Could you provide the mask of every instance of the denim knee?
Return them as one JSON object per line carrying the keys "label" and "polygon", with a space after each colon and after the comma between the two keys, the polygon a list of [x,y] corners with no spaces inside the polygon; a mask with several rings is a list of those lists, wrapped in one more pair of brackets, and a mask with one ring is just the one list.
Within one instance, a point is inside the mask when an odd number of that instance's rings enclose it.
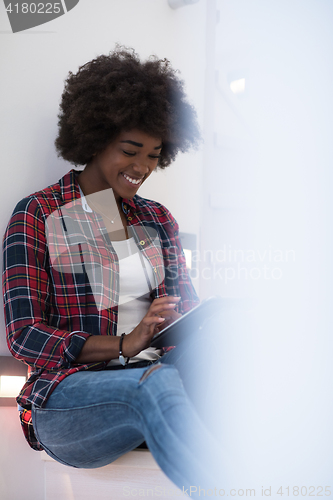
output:
{"label": "denim knee", "polygon": [[160,363],[156,363],[146,369],[146,371],[142,375],[138,383],[139,387],[145,386],[149,386],[150,390],[154,392],[156,396],[160,393],[165,394],[165,391],[170,392],[174,392],[178,391],[182,393],[184,392],[184,389],[182,381],[178,371],[176,367],[172,365],[164,364]]}
{"label": "denim knee", "polygon": [[162,421],[173,421],[176,417],[179,411],[186,413],[191,405],[185,390],[178,371],[173,365],[161,364],[159,363],[148,368],[141,377],[138,383],[138,397],[136,402],[136,406],[146,423],[150,428],[159,427]]}

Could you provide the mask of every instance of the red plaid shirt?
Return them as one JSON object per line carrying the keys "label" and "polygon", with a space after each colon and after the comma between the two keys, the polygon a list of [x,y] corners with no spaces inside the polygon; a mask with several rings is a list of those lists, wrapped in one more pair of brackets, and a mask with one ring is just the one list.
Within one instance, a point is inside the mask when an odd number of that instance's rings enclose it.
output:
{"label": "red plaid shirt", "polygon": [[[52,264],[46,232],[46,222],[51,214],[59,213],[81,196],[76,178],[77,172],[72,170],[57,183],[20,201],[13,212],[4,237],[4,256],[3,289],[8,348],[14,357],[28,364],[32,373],[16,400],[22,408],[21,419],[24,433],[31,447],[38,450],[42,449],[34,433],[31,418],[31,405],[42,407],[56,386],[67,376],[80,370],[102,370],[108,363],[75,364],[76,359],[89,335],[116,335],[118,307],[101,308],[97,306],[86,272],[69,272]],[[177,311],[183,313],[195,306],[199,301],[187,272],[183,253],[178,234],[178,224],[167,209],[162,205],[136,195],[132,200],[123,200],[122,207],[127,219],[128,226],[134,226],[140,240],[138,244],[157,274],[161,274],[158,251],[148,244],[151,231],[157,231],[164,266],[163,281],[157,280],[158,286],[153,290],[152,299],[168,295],[182,296]],[[117,293],[119,267],[112,245],[104,245],[98,254],[104,266],[112,269],[111,283]],[[93,231],[98,227],[104,231],[102,218],[93,212],[84,214],[85,227]]]}

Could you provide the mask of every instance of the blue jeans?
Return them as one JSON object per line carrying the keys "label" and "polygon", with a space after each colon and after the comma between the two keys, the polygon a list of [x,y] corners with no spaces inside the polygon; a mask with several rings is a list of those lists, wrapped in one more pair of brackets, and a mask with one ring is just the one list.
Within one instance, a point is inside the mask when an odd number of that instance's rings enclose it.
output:
{"label": "blue jeans", "polygon": [[[109,464],[125,453],[135,448],[145,440],[157,463],[168,477],[181,489],[196,485],[202,488],[211,488],[218,487],[218,481],[223,477],[219,468],[218,456],[220,452],[218,445],[201,420],[188,394],[184,387],[183,380],[202,379],[202,374],[192,356],[196,354],[197,360],[204,341],[201,333],[190,340],[191,348],[187,342],[164,355],[160,361],[144,367],[135,367],[128,365],[124,368],[80,372],[70,375],[60,383],[51,395],[43,408],[33,407],[32,416],[35,432],[47,454],[63,464],[81,468],[95,468]],[[205,365],[210,366],[203,360]]]}

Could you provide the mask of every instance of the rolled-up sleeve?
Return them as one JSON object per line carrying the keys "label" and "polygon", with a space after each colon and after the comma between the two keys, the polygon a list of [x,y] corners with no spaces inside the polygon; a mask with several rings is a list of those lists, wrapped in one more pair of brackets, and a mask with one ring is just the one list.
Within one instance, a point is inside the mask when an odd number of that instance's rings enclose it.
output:
{"label": "rolled-up sleeve", "polygon": [[3,242],[3,286],[4,306],[8,348],[14,357],[23,361],[35,368],[46,369],[68,368],[78,356],[86,340],[91,334],[78,331],[70,332],[50,325],[49,319],[51,307],[50,298],[52,294],[52,281],[48,272],[49,261],[45,231],[44,215],[37,199],[33,197],[29,197],[18,203],[7,227]]}

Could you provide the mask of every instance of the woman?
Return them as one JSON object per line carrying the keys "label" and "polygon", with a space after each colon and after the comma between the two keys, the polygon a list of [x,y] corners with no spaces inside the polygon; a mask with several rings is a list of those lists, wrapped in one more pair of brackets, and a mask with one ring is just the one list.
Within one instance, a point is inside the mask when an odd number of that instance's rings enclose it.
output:
{"label": "woman", "polygon": [[166,60],[151,59],[142,63],[134,52],[119,48],[108,56],[100,56],[80,68],[77,74],[69,74],[62,98],[56,147],[60,156],[76,165],[86,165],[83,171],[72,170],[57,183],[20,201],[14,211],[4,238],[4,267],[3,284],[8,345],[12,354],[29,365],[33,371],[18,398],[22,426],[29,444],[36,450],[44,450],[58,461],[71,466],[88,468],[106,465],[145,440],[161,468],[180,488],[201,481],[201,487],[214,481],[207,469],[207,456],[215,444],[199,419],[183,387],[182,380],[191,374],[190,365],[184,361],[184,345],[165,354],[149,346],[154,333],[199,302],[187,273],[176,221],[164,206],[136,195],[140,186],[155,169],[167,167],[179,151],[186,151],[200,140],[195,111],[187,102],[182,83]]}

